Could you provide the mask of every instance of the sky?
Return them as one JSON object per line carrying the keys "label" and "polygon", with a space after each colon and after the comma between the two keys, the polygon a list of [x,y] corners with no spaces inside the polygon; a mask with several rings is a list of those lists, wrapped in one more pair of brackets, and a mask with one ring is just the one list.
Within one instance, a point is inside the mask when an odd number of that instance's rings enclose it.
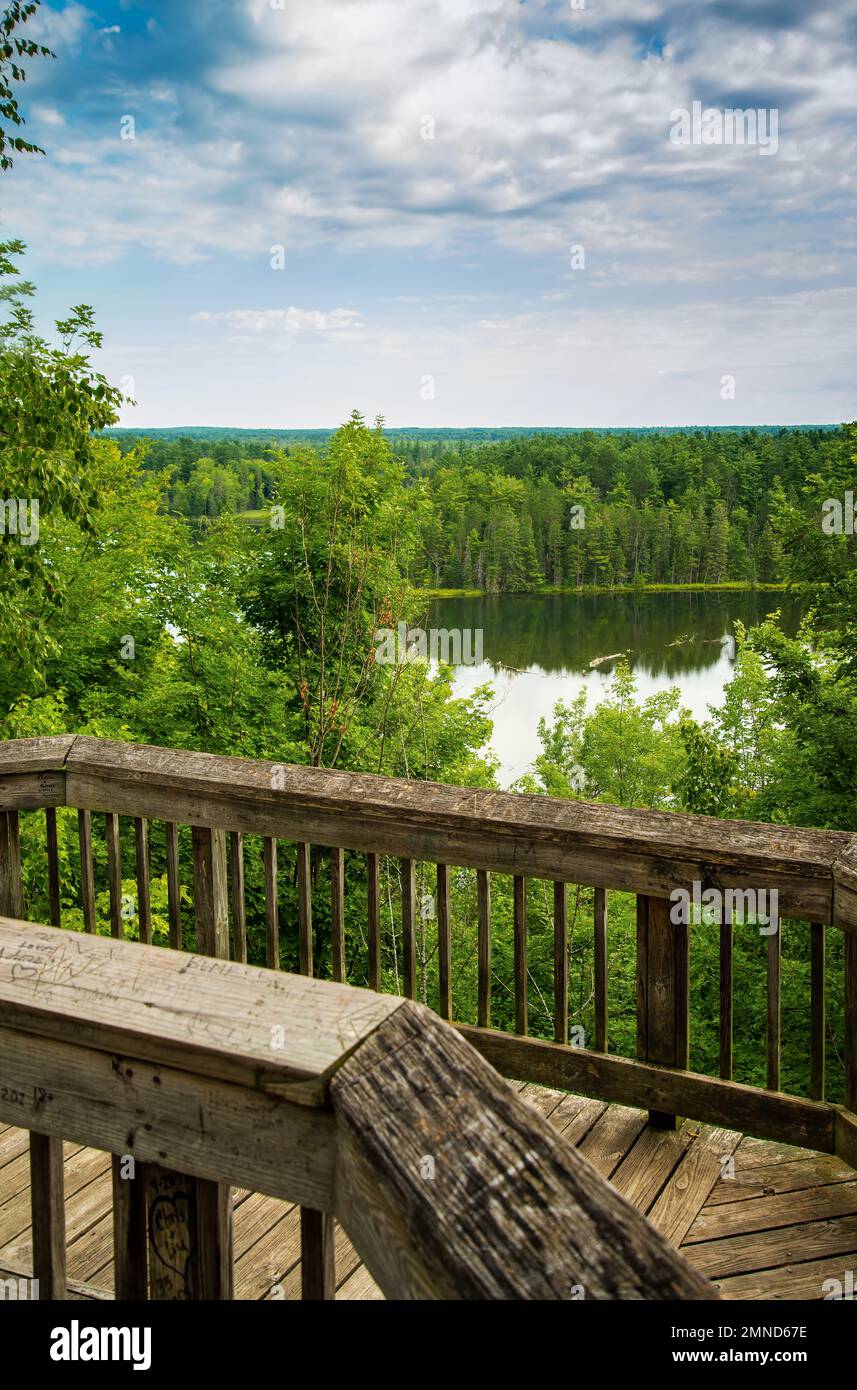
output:
{"label": "sky", "polygon": [[[31,61],[21,94],[27,137],[46,148],[46,158],[21,156],[0,181],[0,234],[27,242],[26,275],[38,285],[37,315],[45,329],[72,304],[91,303],[105,340],[98,367],[137,402],[121,412],[125,426],[333,427],[356,408],[393,426],[621,426],[830,423],[857,418],[857,0],[108,0],[92,5],[52,0],[27,28],[56,51],[57,61]],[[697,101],[701,111],[758,110],[773,142],[737,145],[715,121],[684,144],[676,134]]]}

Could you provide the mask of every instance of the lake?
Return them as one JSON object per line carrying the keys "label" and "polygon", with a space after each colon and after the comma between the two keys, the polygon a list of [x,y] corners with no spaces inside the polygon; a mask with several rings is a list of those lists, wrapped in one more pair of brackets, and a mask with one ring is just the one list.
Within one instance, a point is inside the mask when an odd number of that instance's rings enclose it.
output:
{"label": "lake", "polygon": [[564,595],[432,599],[428,609],[428,627],[482,631],[482,663],[455,667],[455,692],[462,696],[490,680],[494,688],[492,747],[500,762],[500,782],[506,787],[524,772],[541,750],[536,729],[540,717],[550,717],[557,699],[569,700],[586,687],[590,709],[602,700],[617,665],[616,654],[627,652],[641,698],[676,685],[682,692],[682,703],[699,719],[706,718],[709,705],[719,705],[733,668],[731,641],[736,621],[750,626],[780,608],[786,632],[795,633],[803,611],[802,600],[778,592],[692,592],[586,596]]}

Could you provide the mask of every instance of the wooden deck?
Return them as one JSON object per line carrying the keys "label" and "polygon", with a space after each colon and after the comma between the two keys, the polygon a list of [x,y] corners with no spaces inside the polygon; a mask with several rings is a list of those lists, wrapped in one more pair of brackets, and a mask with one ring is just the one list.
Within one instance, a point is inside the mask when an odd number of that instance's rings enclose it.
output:
{"label": "wooden deck", "polygon": [[[835,1157],[745,1137],[737,1132],[687,1121],[678,1132],[650,1129],[644,1112],[526,1084],[520,1090],[618,1190],[647,1215],[727,1299],[822,1299],[825,1279],[845,1280],[846,1271],[857,1269],[857,1173]],[[111,1298],[113,1288],[110,1158],[103,1153],[65,1143],[65,1176],[68,1267],[73,1297]],[[300,1221],[297,1207],[254,1193],[235,1191],[235,1296],[242,1299],[300,1298]],[[23,1130],[0,1126],[0,1277],[29,1275],[32,1271],[27,1136]],[[337,1235],[337,1298],[364,1300],[384,1297],[340,1230]],[[721,1177],[728,1158],[734,1159],[734,1176]]]}

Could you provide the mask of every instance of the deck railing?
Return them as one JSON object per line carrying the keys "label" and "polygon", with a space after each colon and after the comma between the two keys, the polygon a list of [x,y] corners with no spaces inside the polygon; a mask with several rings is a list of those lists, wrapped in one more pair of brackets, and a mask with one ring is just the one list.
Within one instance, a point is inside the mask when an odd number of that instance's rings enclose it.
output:
{"label": "deck railing", "polygon": [[[134,928],[145,945],[153,934],[149,839],[153,821],[164,850],[169,944],[208,956],[248,960],[244,836],[261,837],[266,964],[276,971],[287,943],[301,974],[311,976],[322,961],[334,981],[346,980],[346,893],[346,852],[365,859],[365,968],[360,982],[380,989],[384,951],[381,863],[397,862],[397,975],[400,994],[413,1001],[418,989],[417,943],[423,931],[416,886],[424,865],[435,865],[432,897],[437,1009],[442,1018],[453,1021],[451,882],[454,874],[475,872],[477,975],[476,1023],[458,1023],[459,1032],[503,1074],[647,1109],[655,1123],[670,1124],[681,1115],[836,1154],[857,1167],[857,836],[752,824],[282,765],[71,736],[0,743],[0,913],[25,918],[19,813],[43,809],[49,918],[62,924],[64,892],[57,813],[64,806],[78,809],[80,921],[88,934],[97,929],[93,815],[103,816],[111,935],[126,935],[122,848],[131,844],[123,818],[133,821]],[[709,891],[778,894],[778,921],[766,930],[766,1087],[733,1080],[734,926],[727,910],[719,926],[719,1076],[689,1071],[691,927],[671,910],[671,895],[682,889],[692,901]],[[781,921],[791,916],[811,923],[809,1026],[810,1097],[781,1092]],[[609,1052],[608,893],[616,889],[636,894],[636,1059]],[[568,1046],[568,884],[594,888],[592,932],[594,1047]],[[554,949],[553,1040],[528,1036],[530,985],[528,966],[527,883],[534,878],[551,884]],[[493,957],[492,873],[512,877],[510,988],[514,1002],[514,1033],[490,1027],[498,974]],[[830,927],[841,930],[844,991],[840,1045],[844,1105],[826,1100],[826,936]],[[278,843],[293,844],[295,920],[283,932],[278,885]],[[142,1240],[140,1218],[118,1176],[114,1183],[117,1242]],[[304,1225],[307,1268],[326,1266],[325,1233],[309,1215]],[[58,1178],[47,1149],[34,1169],[34,1188],[48,1191]],[[124,1261],[130,1283],[116,1285],[119,1296],[142,1296],[134,1261]],[[188,931],[187,904],[191,886],[195,928]],[[229,1263],[226,1231],[221,1240],[224,1269]],[[324,912],[313,914],[324,881]]]}

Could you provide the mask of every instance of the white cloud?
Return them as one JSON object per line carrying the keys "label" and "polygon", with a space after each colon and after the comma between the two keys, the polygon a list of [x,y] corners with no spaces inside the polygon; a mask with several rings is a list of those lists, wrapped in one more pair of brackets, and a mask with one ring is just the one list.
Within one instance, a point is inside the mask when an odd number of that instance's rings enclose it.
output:
{"label": "white cloud", "polygon": [[192,316],[194,322],[209,323],[222,323],[243,332],[251,331],[257,334],[273,330],[284,330],[289,333],[301,331],[332,332],[362,327],[358,312],[341,308],[328,311],[302,309],[291,306],[286,309],[266,309],[262,310],[240,309],[213,312],[199,311]]}

